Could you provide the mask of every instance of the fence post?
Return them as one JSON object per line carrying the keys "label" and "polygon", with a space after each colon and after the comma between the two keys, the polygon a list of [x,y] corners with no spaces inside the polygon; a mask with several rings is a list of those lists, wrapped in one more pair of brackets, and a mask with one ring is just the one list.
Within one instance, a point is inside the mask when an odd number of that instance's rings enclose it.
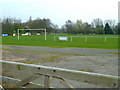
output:
{"label": "fence post", "polygon": [[72,41],[72,35],[71,37],[71,43]]}
{"label": "fence post", "polygon": [[44,75],[44,88],[50,88],[50,76],[46,75]]}
{"label": "fence post", "polygon": [[105,43],[106,41],[106,35],[105,37]]}
{"label": "fence post", "polygon": [[54,42],[55,40],[55,35],[54,37]]}
{"label": "fence post", "polygon": [[87,41],[87,35],[86,37],[86,43]]}

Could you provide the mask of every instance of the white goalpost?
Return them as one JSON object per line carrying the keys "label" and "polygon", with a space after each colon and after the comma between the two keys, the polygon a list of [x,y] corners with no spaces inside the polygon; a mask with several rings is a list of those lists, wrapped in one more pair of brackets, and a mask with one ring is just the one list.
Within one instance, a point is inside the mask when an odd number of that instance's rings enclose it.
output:
{"label": "white goalpost", "polygon": [[18,41],[20,38],[20,30],[41,30],[45,32],[44,36],[45,34],[45,41],[46,39],[46,29],[19,29],[17,30],[18,36]]}

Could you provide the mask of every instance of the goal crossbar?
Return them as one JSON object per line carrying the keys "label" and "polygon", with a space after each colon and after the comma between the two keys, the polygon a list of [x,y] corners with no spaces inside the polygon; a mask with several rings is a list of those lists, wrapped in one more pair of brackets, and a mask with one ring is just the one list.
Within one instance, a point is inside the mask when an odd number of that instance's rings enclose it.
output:
{"label": "goal crossbar", "polygon": [[17,30],[18,36],[18,41],[20,39],[19,34],[20,36],[19,31],[22,30],[41,30],[45,31],[45,41],[46,39],[46,29],[19,29]]}

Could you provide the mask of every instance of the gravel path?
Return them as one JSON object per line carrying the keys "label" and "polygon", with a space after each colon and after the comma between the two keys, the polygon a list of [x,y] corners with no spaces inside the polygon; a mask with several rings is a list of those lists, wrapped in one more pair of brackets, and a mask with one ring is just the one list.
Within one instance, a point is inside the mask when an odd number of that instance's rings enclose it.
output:
{"label": "gravel path", "polygon": [[9,45],[3,45],[2,48],[9,49],[18,49],[23,50],[36,51],[51,52],[63,53],[74,54],[89,55],[116,55],[113,53],[118,53],[118,50],[114,50],[113,48],[113,50],[103,49],[96,49],[82,48],[58,48],[44,47],[30,46],[23,46]]}
{"label": "gravel path", "polygon": [[[7,45],[3,45],[2,49],[3,48],[8,49],[12,49],[12,51],[7,52],[3,52],[3,56],[5,60],[10,60],[14,61],[27,62],[35,64],[38,64],[48,66],[52,66],[61,68],[65,68],[75,70],[85,71],[90,72],[98,73],[112,75],[118,75],[118,55],[116,54],[115,53],[119,52],[116,50],[99,49],[95,49],[77,48],[55,48],[45,47],[27,46],[19,46]],[[18,50],[28,50],[28,52],[22,51],[15,51]],[[47,53],[42,53],[41,51],[45,52]],[[54,53],[48,53],[50,52],[56,52]],[[39,51],[37,52],[32,52],[33,51]],[[69,55],[67,55],[63,54],[66,53]],[[29,52],[30,50],[31,52]],[[62,54],[60,54],[61,52]]]}
{"label": "gravel path", "polygon": [[[98,73],[102,74],[113,75],[117,76],[118,74],[118,55],[115,53],[118,53],[118,50],[114,50],[100,49],[95,49],[77,48],[55,48],[45,47],[27,46],[3,45],[2,48],[4,48],[3,51],[2,52],[3,56],[3,60],[6,60],[20,62],[26,62],[28,63],[42,65],[47,66],[51,66],[61,68],[63,68],[75,70],[89,72]],[[88,84],[75,81],[69,81],[68,79],[68,82],[76,88],[104,88],[104,87],[93,85]],[[58,83],[55,82],[54,85],[56,84],[57,87]],[[5,49],[13,49],[11,50],[4,50]],[[33,51],[37,51],[38,52],[33,52]],[[44,52],[46,53],[41,53]],[[54,53],[49,53],[52,52]],[[52,82],[54,82],[53,80]]]}

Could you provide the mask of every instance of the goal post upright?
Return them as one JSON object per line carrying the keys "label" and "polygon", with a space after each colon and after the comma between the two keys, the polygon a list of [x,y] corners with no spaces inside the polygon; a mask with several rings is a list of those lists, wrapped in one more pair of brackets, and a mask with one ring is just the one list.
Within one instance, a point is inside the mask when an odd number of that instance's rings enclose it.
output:
{"label": "goal post upright", "polygon": [[44,29],[45,31],[45,41],[46,39],[46,29]]}
{"label": "goal post upright", "polygon": [[17,32],[18,30],[17,34],[18,32],[18,41],[20,39],[19,34],[20,36],[19,31],[22,30],[41,30],[45,31],[45,41],[46,39],[46,29],[18,29]]}
{"label": "goal post upright", "polygon": [[19,39],[19,28],[17,34],[18,32],[18,41]]}

